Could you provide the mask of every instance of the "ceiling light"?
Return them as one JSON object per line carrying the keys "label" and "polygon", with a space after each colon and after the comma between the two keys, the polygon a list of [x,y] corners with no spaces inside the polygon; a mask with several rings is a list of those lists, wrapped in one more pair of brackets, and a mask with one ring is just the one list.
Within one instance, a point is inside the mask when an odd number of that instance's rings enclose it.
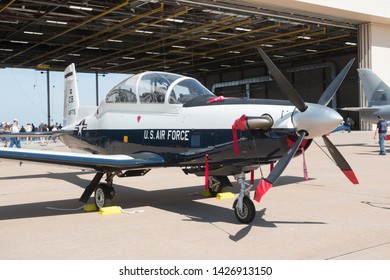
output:
{"label": "ceiling light", "polygon": [[229,68],[233,66],[230,65],[223,64],[219,66],[224,67]]}
{"label": "ceiling light", "polygon": [[238,31],[240,31],[249,32],[253,30],[251,29],[250,29],[239,27],[234,28]]}
{"label": "ceiling light", "polygon": [[242,52],[236,51],[229,51],[229,53],[234,54],[240,54]]}
{"label": "ceiling light", "polygon": [[298,36],[299,39],[309,40],[312,38],[309,36]]}
{"label": "ceiling light", "polygon": [[150,31],[139,30],[135,30],[135,32],[140,33],[148,34],[152,34],[154,32]]}
{"label": "ceiling light", "polygon": [[28,44],[28,42],[26,41],[22,41],[12,40],[9,42],[13,43],[24,44]]}
{"label": "ceiling light", "polygon": [[111,39],[106,40],[109,42],[121,43],[124,41],[121,40]]}
{"label": "ceiling light", "polygon": [[10,52],[14,51],[11,49],[6,49],[0,48],[0,51]]}
{"label": "ceiling light", "polygon": [[69,53],[68,55],[70,56],[79,57],[82,55],[75,53]]}
{"label": "ceiling light", "polygon": [[191,62],[182,61],[178,63],[180,64],[184,64],[189,65],[190,63]]}
{"label": "ceiling light", "polygon": [[243,15],[230,12],[226,12],[220,11],[209,9],[205,9],[201,11],[204,12],[213,14],[222,15],[238,17],[244,18],[248,18],[248,16]]}
{"label": "ceiling light", "polygon": [[129,60],[133,60],[136,58],[134,57],[122,57],[122,59]]}
{"label": "ceiling light", "polygon": [[84,7],[72,5],[70,5],[69,8],[74,9],[88,11],[92,11],[93,9],[89,7]]}
{"label": "ceiling light", "polygon": [[0,20],[0,23],[8,23],[13,24],[17,24],[20,22],[17,20],[13,21],[7,20]]}
{"label": "ceiling light", "polygon": [[113,63],[109,62],[105,64],[107,64],[108,65],[117,66],[120,64],[118,63]]}
{"label": "ceiling light", "polygon": [[256,61],[250,60],[244,60],[244,62],[253,63]]}
{"label": "ceiling light", "polygon": [[161,54],[157,52],[153,52],[149,51],[147,52],[146,53],[146,54],[157,55]]}
{"label": "ceiling light", "polygon": [[57,62],[65,62],[65,60],[59,59],[52,59],[52,61]]}
{"label": "ceiling light", "polygon": [[67,22],[60,21],[46,20],[47,23],[50,23],[62,25],[67,25]]}
{"label": "ceiling light", "polygon": [[283,58],[285,56],[281,55],[273,55],[274,57],[279,58]]}
{"label": "ceiling light", "polygon": [[261,44],[262,47],[270,47],[270,48],[274,47],[274,45],[268,44]]}
{"label": "ceiling light", "polygon": [[214,41],[217,39],[213,38],[205,37],[201,37],[200,39],[208,41]]}
{"label": "ceiling light", "polygon": [[186,47],[185,46],[177,45],[172,45],[172,49],[173,48],[185,49]]}
{"label": "ceiling light", "polygon": [[87,47],[86,48],[86,49],[97,50],[101,49],[100,48],[91,46]]}
{"label": "ceiling light", "polygon": [[179,23],[183,23],[184,21],[185,20],[177,19],[169,18],[164,20],[166,21]]}
{"label": "ceiling light", "polygon": [[25,31],[24,32],[25,34],[36,35],[43,35],[43,33],[39,32]]}
{"label": "ceiling light", "polygon": [[345,46],[346,45],[356,46],[357,44],[358,43],[350,42],[345,42]]}
{"label": "ceiling light", "polygon": [[306,49],[307,52],[317,52],[317,50],[311,49]]}

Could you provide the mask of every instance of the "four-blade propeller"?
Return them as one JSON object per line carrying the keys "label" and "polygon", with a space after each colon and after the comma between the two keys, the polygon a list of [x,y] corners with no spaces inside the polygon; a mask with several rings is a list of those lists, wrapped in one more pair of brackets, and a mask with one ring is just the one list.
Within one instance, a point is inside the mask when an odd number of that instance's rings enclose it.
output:
{"label": "four-blade propeller", "polygon": [[353,184],[358,184],[358,181],[352,169],[333,143],[329,139],[325,134],[329,133],[335,127],[341,123],[342,117],[336,111],[326,106],[333,97],[341,84],[353,63],[354,59],[349,62],[332,82],[324,92],[320,98],[318,104],[306,104],[298,93],[281,72],[270,59],[262,49],[258,49],[272,76],[283,92],[286,96],[299,111],[294,113],[292,117],[292,121],[295,127],[298,138],[294,144],[290,149],[278,162],[267,178],[262,178],[259,183],[255,192],[254,200],[260,201],[262,197],[275,183],[283,172],[299,148],[304,138],[312,138],[320,136],[322,137],[328,150],[336,164]]}

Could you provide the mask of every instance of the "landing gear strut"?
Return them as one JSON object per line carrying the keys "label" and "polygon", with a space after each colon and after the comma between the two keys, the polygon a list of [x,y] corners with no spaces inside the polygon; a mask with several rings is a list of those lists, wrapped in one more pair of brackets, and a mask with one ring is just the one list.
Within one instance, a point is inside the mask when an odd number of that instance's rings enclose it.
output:
{"label": "landing gear strut", "polygon": [[247,224],[251,223],[254,219],[256,214],[256,211],[255,206],[252,200],[250,199],[249,194],[250,191],[253,186],[245,181],[245,174],[246,173],[242,172],[240,174],[236,176],[236,179],[241,186],[241,188],[240,193],[238,197],[235,201],[233,205],[234,212],[236,217],[238,221],[242,223]]}
{"label": "landing gear strut", "polygon": [[[111,205],[111,200],[115,197],[116,193],[113,187],[112,188],[113,182],[113,178],[116,174],[109,172],[106,173],[102,172],[98,172],[94,177],[90,184],[86,188],[79,200],[81,202],[87,203],[93,192],[95,192],[94,199],[95,204],[98,209],[107,206]],[[106,183],[99,183],[104,174],[106,174]]]}

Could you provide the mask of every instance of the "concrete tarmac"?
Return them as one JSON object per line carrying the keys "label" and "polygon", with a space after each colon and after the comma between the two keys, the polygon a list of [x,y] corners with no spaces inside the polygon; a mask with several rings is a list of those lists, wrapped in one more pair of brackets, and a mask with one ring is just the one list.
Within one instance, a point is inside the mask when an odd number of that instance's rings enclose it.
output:
{"label": "concrete tarmac", "polygon": [[[0,159],[0,260],[139,260],[205,260],[209,259],[268,260],[390,260],[390,148],[388,156],[380,156],[378,144],[373,138],[373,132],[352,131],[332,134],[330,138],[351,165],[360,181],[360,185],[353,185],[322,150],[327,151],[321,138],[317,139],[305,153],[309,179],[303,180],[302,156],[294,158],[273,188],[265,195],[260,203],[255,202],[257,216],[251,225],[239,224],[232,210],[233,199],[223,200],[202,196],[204,178],[184,174],[179,168],[164,168],[152,170],[143,177],[127,178],[114,178],[114,185],[118,194],[112,204],[124,209],[121,214],[101,215],[97,211],[87,212],[81,208],[85,205],[77,201],[93,176],[93,172],[54,165],[46,165]],[[37,143],[23,146],[28,148],[69,150],[61,144],[51,142],[43,148]],[[237,194],[240,190],[232,177],[234,187],[226,190]],[[264,176],[268,175],[270,166],[261,166]],[[261,174],[257,169],[256,178],[260,178]]]}

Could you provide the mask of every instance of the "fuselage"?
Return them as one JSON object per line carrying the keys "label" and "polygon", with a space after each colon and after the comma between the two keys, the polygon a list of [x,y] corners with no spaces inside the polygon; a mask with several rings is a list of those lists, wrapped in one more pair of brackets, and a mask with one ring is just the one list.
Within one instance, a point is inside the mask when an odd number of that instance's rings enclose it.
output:
{"label": "fuselage", "polygon": [[[305,114],[297,111],[290,101],[276,100],[264,100],[216,97],[195,79],[179,75],[160,72],[146,72],[127,79],[112,89],[105,99],[93,113],[64,128],[68,133],[61,136],[63,141],[70,147],[98,154],[124,154],[129,155],[144,152],[156,153],[163,158],[168,166],[199,166],[204,164],[207,154],[211,165],[231,165],[236,167],[275,162],[287,152],[296,138],[297,129],[306,131],[310,138],[332,131],[339,123],[338,116],[330,124],[321,122],[325,115],[334,111],[321,105],[311,104]],[[270,128],[265,129],[237,130],[239,155],[234,154],[234,146],[232,124],[242,115],[256,117],[267,116],[272,122]],[[307,146],[310,141],[306,141],[302,146]]]}
{"label": "fuselage", "polygon": [[[196,165],[204,161],[205,154],[209,154],[214,163],[230,161],[234,162],[247,161],[269,162],[278,160],[289,148],[286,137],[294,137],[295,131],[291,123],[291,115],[294,108],[289,102],[269,101],[262,104],[260,101],[235,99],[228,100],[218,103],[204,103],[205,99],[201,97],[204,104],[196,106],[186,107],[182,105],[169,105],[152,104],[137,106],[126,104],[114,104],[104,110],[87,117],[73,127],[73,132],[63,136],[63,141],[72,148],[83,149],[94,153],[105,154],[132,154],[147,151],[159,154],[165,158],[168,165]],[[270,115],[274,120],[284,120],[284,122],[279,121],[276,127],[266,131],[239,131],[240,156],[234,156],[232,128],[233,121],[245,113],[250,116]]]}

